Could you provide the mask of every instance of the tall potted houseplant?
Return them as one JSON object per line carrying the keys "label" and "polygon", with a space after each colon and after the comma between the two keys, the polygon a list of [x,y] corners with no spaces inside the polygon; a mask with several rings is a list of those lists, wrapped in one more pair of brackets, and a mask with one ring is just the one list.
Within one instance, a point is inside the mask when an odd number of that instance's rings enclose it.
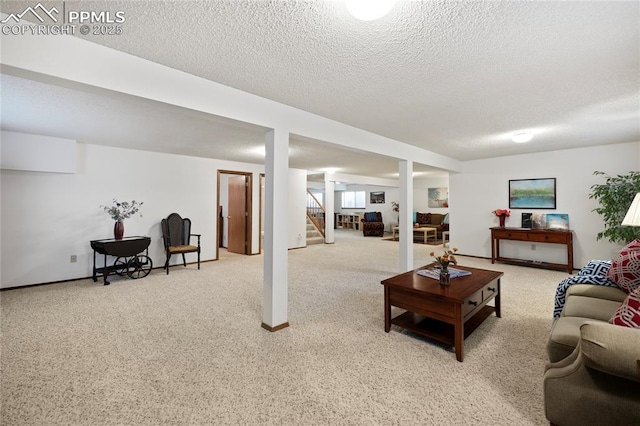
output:
{"label": "tall potted houseplant", "polygon": [[590,199],[596,199],[600,206],[592,210],[603,217],[605,229],[597,234],[597,240],[604,238],[608,239],[611,243],[627,243],[637,238],[640,238],[640,227],[621,226],[621,223],[635,196],[640,190],[640,172],[632,171],[625,175],[610,176],[603,172],[596,170],[593,174],[599,176],[606,176],[604,184],[596,184],[591,187]]}

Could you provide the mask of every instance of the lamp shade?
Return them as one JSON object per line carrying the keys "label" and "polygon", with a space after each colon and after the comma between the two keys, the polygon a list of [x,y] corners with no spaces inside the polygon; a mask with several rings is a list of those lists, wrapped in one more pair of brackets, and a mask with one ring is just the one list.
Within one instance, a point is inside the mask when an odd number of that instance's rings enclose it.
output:
{"label": "lamp shade", "polygon": [[622,226],[640,226],[640,193],[637,193],[625,217],[622,222]]}

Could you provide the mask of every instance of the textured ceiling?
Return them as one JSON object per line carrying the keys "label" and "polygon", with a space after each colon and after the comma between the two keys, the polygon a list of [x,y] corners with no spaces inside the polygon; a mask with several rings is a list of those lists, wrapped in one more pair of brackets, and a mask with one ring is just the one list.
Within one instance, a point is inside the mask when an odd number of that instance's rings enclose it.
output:
{"label": "textured ceiling", "polygon": [[[199,76],[460,160],[614,143],[640,141],[640,2],[631,1],[557,1],[535,2],[513,1],[400,1],[386,18],[368,23],[349,17],[343,3],[338,1],[147,1],[65,2],[68,9],[125,11],[126,19],[122,36],[86,35],[85,39]],[[255,128],[234,124],[220,132],[221,141],[229,131],[229,150],[245,146],[232,135],[256,132]],[[512,132],[530,129],[536,136],[531,143],[515,145],[509,140]],[[211,141],[195,132],[189,143],[203,145],[192,150],[205,154]],[[18,11],[30,2],[1,2],[3,12]],[[193,122],[225,126],[212,119],[184,113]],[[173,141],[157,141],[158,150],[171,149]],[[322,146],[312,144],[314,156],[319,158]],[[140,107],[138,114],[153,114]],[[136,109],[135,99],[129,108]],[[397,170],[394,162],[385,161]]]}

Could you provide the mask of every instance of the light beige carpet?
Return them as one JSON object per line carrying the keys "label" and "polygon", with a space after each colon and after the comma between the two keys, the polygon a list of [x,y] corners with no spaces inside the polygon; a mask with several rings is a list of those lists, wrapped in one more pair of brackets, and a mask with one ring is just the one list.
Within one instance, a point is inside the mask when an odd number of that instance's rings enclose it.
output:
{"label": "light beige carpet", "polygon": [[[384,333],[382,280],[398,272],[398,246],[354,231],[338,231],[334,245],[317,245],[289,252],[289,328],[273,333],[261,329],[262,256],[241,256],[221,252],[221,261],[204,263],[199,272],[194,265],[172,268],[169,276],[159,269],[141,280],[113,279],[110,287],[84,280],[1,292],[1,424],[6,425],[197,425],[209,424],[338,425],[406,424],[445,425],[544,425],[542,378],[545,359],[545,343],[550,327],[555,286],[568,275],[558,272],[496,264],[482,259],[459,257],[463,265],[504,271],[502,319],[491,317],[465,341],[465,362],[457,362],[452,349],[395,329]],[[428,263],[433,246],[414,245],[416,266]],[[456,242],[463,253],[465,244]]]}

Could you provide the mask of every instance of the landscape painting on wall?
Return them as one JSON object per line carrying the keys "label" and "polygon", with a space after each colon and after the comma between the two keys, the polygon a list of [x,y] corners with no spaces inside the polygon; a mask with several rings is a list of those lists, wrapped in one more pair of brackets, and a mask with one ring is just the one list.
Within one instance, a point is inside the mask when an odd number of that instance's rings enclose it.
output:
{"label": "landscape painting on wall", "polygon": [[[534,229],[551,230],[569,230],[569,219],[568,214],[548,213],[527,213],[530,217],[530,228]],[[525,215],[523,212],[523,217]]]}
{"label": "landscape painting on wall", "polygon": [[568,214],[546,214],[547,230],[569,230],[569,221]]}
{"label": "landscape painting on wall", "polygon": [[556,209],[556,178],[548,178],[546,179],[531,179],[509,180],[509,209]]}
{"label": "landscape painting on wall", "polygon": [[448,208],[448,188],[428,188],[428,207],[433,208]]}

